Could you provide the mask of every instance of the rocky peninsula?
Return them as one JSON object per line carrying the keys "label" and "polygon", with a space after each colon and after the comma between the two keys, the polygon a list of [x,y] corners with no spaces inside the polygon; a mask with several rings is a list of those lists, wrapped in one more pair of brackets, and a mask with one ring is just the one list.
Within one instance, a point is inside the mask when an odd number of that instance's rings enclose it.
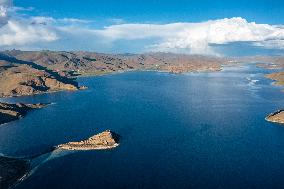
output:
{"label": "rocky peninsula", "polygon": [[[257,63],[257,66],[264,69],[273,70],[273,72],[264,76],[267,78],[273,80],[273,84],[279,86],[284,86],[284,70],[283,72],[284,66],[284,55],[279,55],[281,56],[256,56],[237,58],[236,61],[246,63],[248,62],[253,63]],[[268,115],[265,119],[268,121],[275,123],[279,123],[284,124],[284,110],[279,110],[277,111],[272,113]]]}
{"label": "rocky peninsula", "polygon": [[284,72],[277,72],[273,73],[265,75],[265,77],[275,81],[274,84],[276,85],[283,86],[284,84]]}
{"label": "rocky peninsula", "polygon": [[119,144],[119,135],[109,130],[107,130],[103,132],[93,136],[85,140],[84,140],[77,142],[70,142],[56,146],[56,149],[73,150],[98,150],[109,149],[117,147]]}
{"label": "rocky peninsula", "polygon": [[3,103],[0,102],[0,125],[6,123],[13,121],[14,121],[23,117],[31,110],[36,109],[38,109],[46,106],[46,104],[39,103],[37,104],[27,104],[19,103],[15,104]]}
{"label": "rocky peninsula", "polygon": [[30,163],[32,159],[51,152],[55,150],[105,150],[114,148],[119,145],[119,135],[109,130],[105,130],[107,131],[102,132],[87,139],[79,142],[71,142],[64,144],[62,144],[52,148],[46,152],[38,155],[34,155],[30,158],[20,159],[0,156],[0,189],[6,189],[16,183],[20,181],[27,175],[30,170]]}
{"label": "rocky peninsula", "polygon": [[271,122],[276,123],[284,124],[284,110],[279,110],[275,112],[270,114],[265,118],[266,120]]}
{"label": "rocky peninsula", "polygon": [[283,72],[284,66],[284,56],[254,56],[250,57],[245,57],[236,59],[237,61],[245,63],[249,62],[252,63],[257,63],[257,65],[258,67],[270,70],[276,70],[272,72],[274,73],[266,74],[265,77],[267,78],[275,81],[274,84],[277,85],[284,85],[284,70]]}

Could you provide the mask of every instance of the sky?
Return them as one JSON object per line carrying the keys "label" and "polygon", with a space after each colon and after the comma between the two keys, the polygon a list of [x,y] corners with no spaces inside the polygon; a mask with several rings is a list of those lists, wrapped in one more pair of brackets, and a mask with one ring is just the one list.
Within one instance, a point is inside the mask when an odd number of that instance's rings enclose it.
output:
{"label": "sky", "polygon": [[220,56],[233,56],[265,54],[284,55],[284,0],[239,0],[235,1],[225,0],[119,0],[75,0],[0,0],[0,50],[10,49],[33,50],[64,50],[68,51],[79,50],[112,53],[134,53],[157,52],[169,52],[191,54],[200,54]]}

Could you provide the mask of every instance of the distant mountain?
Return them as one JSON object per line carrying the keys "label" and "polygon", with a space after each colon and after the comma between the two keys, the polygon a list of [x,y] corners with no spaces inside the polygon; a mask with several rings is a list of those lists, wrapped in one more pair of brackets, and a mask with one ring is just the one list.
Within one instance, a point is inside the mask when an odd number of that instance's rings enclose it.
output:
{"label": "distant mountain", "polygon": [[9,51],[4,51],[0,53],[0,96],[11,96],[28,95],[61,90],[75,90],[79,89],[78,84],[73,78],[80,75],[98,75],[121,71],[140,70],[155,70],[176,73],[190,72],[211,71],[217,71],[221,70],[222,65],[229,63],[229,59],[205,56],[164,53],[130,54],[107,54],[79,51],[75,52],[57,51],[26,51],[13,50]]}
{"label": "distant mountain", "polygon": [[47,68],[61,73],[70,74],[88,75],[89,74],[102,74],[111,72],[131,70],[157,70],[173,72],[181,72],[215,70],[215,71],[220,70],[222,64],[226,64],[228,59],[222,58],[192,55],[186,55],[167,53],[130,54],[107,54],[87,52],[80,51],[74,52],[67,52],[63,51],[59,52],[49,51],[15,51],[4,51],[5,54],[15,57],[20,60],[30,61]]}

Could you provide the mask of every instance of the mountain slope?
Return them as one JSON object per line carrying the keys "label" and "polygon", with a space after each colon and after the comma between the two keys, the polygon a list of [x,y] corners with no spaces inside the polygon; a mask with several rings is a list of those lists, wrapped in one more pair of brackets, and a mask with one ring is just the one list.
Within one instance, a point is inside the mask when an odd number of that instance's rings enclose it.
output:
{"label": "mountain slope", "polygon": [[16,58],[0,54],[0,96],[2,97],[13,96],[30,95],[48,92],[63,90],[75,90],[79,89],[78,83],[71,79],[62,76],[55,72],[31,62],[28,62],[16,59]]}

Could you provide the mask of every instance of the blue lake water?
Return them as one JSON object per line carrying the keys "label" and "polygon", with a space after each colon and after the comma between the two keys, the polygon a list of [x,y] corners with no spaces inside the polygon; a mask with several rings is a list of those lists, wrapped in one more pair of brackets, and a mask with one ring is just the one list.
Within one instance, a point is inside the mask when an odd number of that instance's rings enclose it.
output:
{"label": "blue lake water", "polygon": [[15,188],[20,189],[87,189],[91,188],[106,189],[134,189],[138,188],[153,189],[186,189],[190,188],[199,189],[218,188],[222,189],[259,188],[284,188],[284,127],[264,121],[266,115],[284,106],[284,94],[279,87],[271,85],[271,80],[265,79],[262,74],[272,72],[258,68],[253,65],[244,65],[237,67],[226,67],[224,71],[213,73],[197,73],[177,75],[157,72],[131,72],[97,77],[79,78],[80,84],[88,86],[88,90],[76,92],[63,92],[25,97],[3,99],[1,101],[35,103],[41,102],[54,104],[42,109],[30,112],[24,119],[0,126],[0,153],[11,156],[27,156],[40,153],[58,144],[85,139],[103,130],[110,129],[121,135],[121,144],[118,148],[108,151],[83,151],[71,153],[51,160],[44,163],[29,177]]}

